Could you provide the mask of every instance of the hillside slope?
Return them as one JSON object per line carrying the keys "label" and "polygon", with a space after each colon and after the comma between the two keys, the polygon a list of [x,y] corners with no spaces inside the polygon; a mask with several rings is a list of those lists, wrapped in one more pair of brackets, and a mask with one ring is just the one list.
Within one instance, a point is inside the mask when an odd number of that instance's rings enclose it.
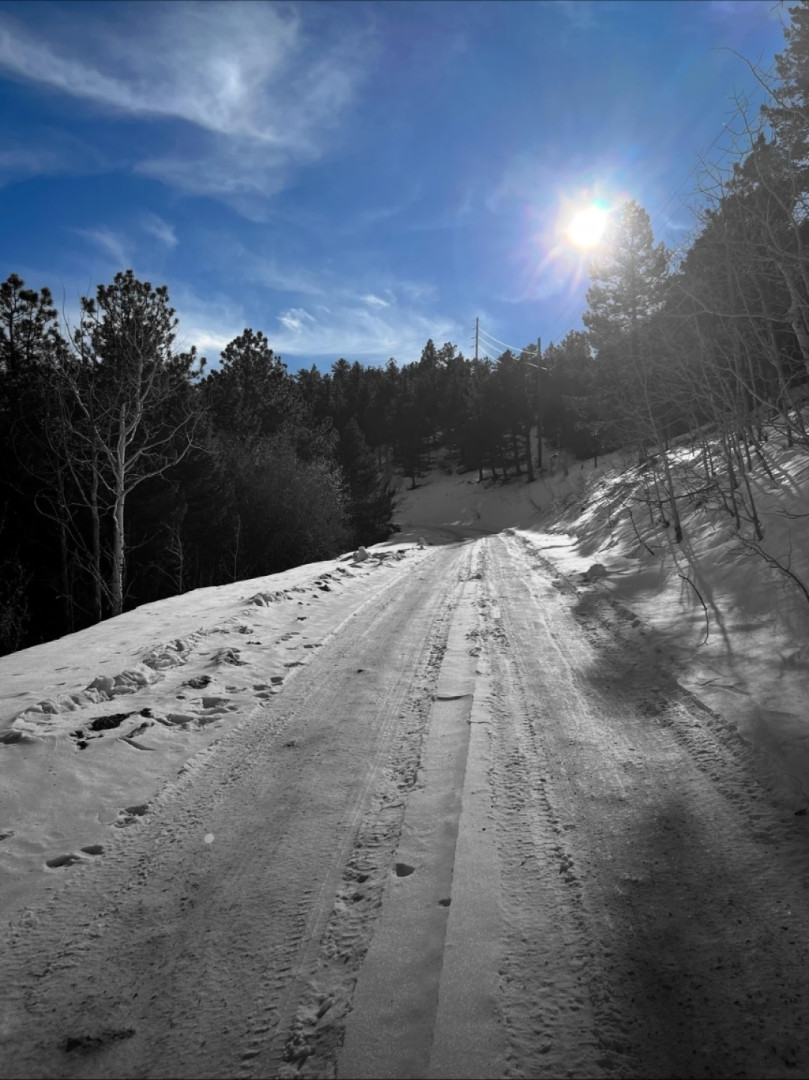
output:
{"label": "hillside slope", "polygon": [[[677,545],[660,512],[651,514],[642,497],[642,474],[630,456],[620,452],[605,457],[599,464],[560,462],[530,485],[521,480],[477,483],[474,474],[448,475],[436,472],[421,479],[417,490],[404,492],[398,515],[403,531],[396,537],[411,540],[423,535],[437,542],[514,528],[581,593],[597,592],[640,619],[645,644],[670,665],[680,684],[730,720],[757,751],[779,797],[796,812],[809,804],[809,600],[798,585],[743,544],[727,514],[683,498],[684,543]],[[764,533],[763,547],[809,587],[809,458],[800,450],[783,447],[773,436],[767,450],[774,481],[758,469],[752,476]],[[587,576],[594,564],[604,569]]]}

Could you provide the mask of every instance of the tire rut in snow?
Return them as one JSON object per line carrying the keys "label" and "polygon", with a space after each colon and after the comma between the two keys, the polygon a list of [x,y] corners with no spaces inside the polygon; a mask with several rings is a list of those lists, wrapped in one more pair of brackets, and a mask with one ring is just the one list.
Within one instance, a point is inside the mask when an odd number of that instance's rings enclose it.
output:
{"label": "tire rut in snow", "polygon": [[[391,806],[391,788],[411,782],[417,766],[422,705],[429,697],[440,647],[446,577],[458,554],[446,548],[433,556],[434,573],[404,590],[394,581],[314,657],[305,677],[294,680],[269,706],[204,754],[150,806],[150,813],[112,844],[97,876],[83,871],[13,931],[9,986],[13,1003],[4,1016],[4,1076],[172,1076],[275,1075],[288,1037],[322,932],[351,875],[365,873],[351,852],[358,834],[372,857],[375,838],[383,851],[394,850],[397,808]],[[131,1030],[127,1040],[94,1042],[102,1031]],[[382,829],[362,829],[377,804],[382,816]],[[67,1054],[68,1045],[104,1046],[97,1054]],[[356,926],[358,951],[372,911]]]}
{"label": "tire rut in snow", "polygon": [[490,704],[493,740],[492,789],[500,857],[505,940],[500,971],[504,1018],[509,1040],[509,1075],[548,1076],[600,1076],[606,1062],[601,1041],[595,1034],[599,1010],[590,993],[590,966],[594,945],[582,910],[580,874],[568,842],[564,819],[553,804],[549,783],[555,765],[548,760],[542,740],[542,704],[531,684],[521,651],[544,649],[542,640],[521,641],[508,616],[512,583],[504,575],[502,548],[490,553],[485,580],[492,591],[488,607],[499,613],[488,622],[487,642],[492,684]]}
{"label": "tire rut in snow", "polygon": [[[295,1013],[283,1050],[282,1063],[272,1060],[266,1063],[278,1077],[334,1077],[337,1052],[342,1044],[345,1024],[357,978],[368,950],[402,832],[407,796],[416,784],[423,744],[428,731],[435,688],[470,554],[462,554],[456,574],[457,582],[445,598],[424,644],[423,665],[415,687],[403,688],[399,731],[387,762],[375,775],[373,787],[353,843],[323,936],[318,943],[315,939],[302,975],[307,983],[302,993],[292,996]],[[396,863],[396,875],[405,876],[414,868]]]}
{"label": "tire rut in snow", "polygon": [[[473,797],[470,790],[469,760],[476,680],[476,662],[469,649],[469,633],[477,624],[477,574],[471,572],[478,548],[473,546],[460,568],[459,588],[453,598],[449,630],[425,738],[418,785],[408,793],[394,873],[390,873],[382,908],[354,993],[337,1066],[340,1075],[363,1077],[394,1077],[491,1075],[480,1070],[499,1031],[494,1025],[491,1040],[486,1035],[490,995],[479,986],[490,974],[477,965],[481,950],[469,955],[470,944],[478,936],[471,931],[471,907],[463,851],[464,829]],[[467,1019],[471,1011],[479,1017],[474,1031],[468,1030]],[[465,931],[458,934],[458,918]],[[477,1054],[469,1046],[477,1043]]]}

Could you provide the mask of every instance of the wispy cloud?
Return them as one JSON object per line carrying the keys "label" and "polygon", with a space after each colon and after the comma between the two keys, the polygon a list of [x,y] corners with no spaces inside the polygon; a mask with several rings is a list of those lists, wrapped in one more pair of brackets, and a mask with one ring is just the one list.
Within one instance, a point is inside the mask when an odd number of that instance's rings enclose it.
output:
{"label": "wispy cloud", "polygon": [[366,294],[360,298],[367,304],[373,307],[378,307],[385,308],[390,307],[390,302],[383,299],[373,294]]}
{"label": "wispy cloud", "polygon": [[179,320],[177,344],[179,349],[186,349],[193,345],[215,365],[218,357],[218,353],[247,327],[256,324],[252,323],[240,304],[220,294],[202,297],[188,285],[174,284],[171,289],[172,306],[176,309]]}
{"label": "wispy cloud", "polygon": [[324,291],[315,274],[303,268],[282,266],[273,258],[257,258],[253,264],[246,267],[247,271],[252,274],[253,279],[273,290],[310,295],[321,295]]}
{"label": "wispy cloud", "polygon": [[115,267],[115,271],[124,270],[133,266],[133,262],[124,239],[117,233],[105,227],[95,227],[86,229],[80,228],[74,229],[75,233],[87,241],[109,258]]}
{"label": "wispy cloud", "polygon": [[402,364],[417,359],[429,337],[437,341],[457,340],[463,331],[454,320],[440,315],[431,316],[409,309],[331,305],[330,310],[322,307],[312,309],[294,308],[280,313],[277,318],[280,330],[267,332],[272,346],[284,357],[308,356],[337,359],[341,356],[369,362],[383,362],[394,355]]}
{"label": "wispy cloud", "polygon": [[86,43],[104,45],[93,50],[93,61],[80,55],[68,56],[62,43],[50,43],[13,24],[6,16],[0,30],[0,64],[10,73],[117,112],[178,118],[221,134],[252,136],[278,146],[294,140],[296,135],[272,120],[263,91],[285,74],[300,30],[295,14],[265,5],[179,3],[150,6],[151,33],[117,32],[95,20]]}
{"label": "wispy cloud", "polygon": [[180,318],[178,346],[185,349],[193,344],[215,366],[218,353],[248,325],[267,333],[270,346],[293,368],[298,357],[310,357],[332,362],[340,357],[372,363],[383,363],[393,355],[401,363],[417,360],[428,337],[438,342],[465,340],[463,329],[452,319],[439,315],[431,316],[410,308],[370,308],[360,302],[344,303],[338,298],[328,304],[315,304],[291,307],[256,322],[242,305],[222,295],[204,299],[188,286],[174,285],[171,290],[172,302]]}
{"label": "wispy cloud", "polygon": [[432,284],[427,282],[404,279],[396,281],[394,286],[396,293],[404,295],[411,303],[418,303],[424,301],[433,300],[437,294],[437,288]]}
{"label": "wispy cloud", "polygon": [[295,294],[305,297],[321,296],[336,284],[318,262],[317,270],[277,255],[266,231],[250,230],[244,240],[233,231],[206,228],[196,230],[196,240],[201,251],[215,252],[219,274],[240,286],[261,286],[263,295],[268,291]]}
{"label": "wispy cloud", "polygon": [[64,26],[57,23],[35,33],[4,13],[0,14],[0,69],[13,77],[41,85],[104,110],[133,117],[186,122],[196,133],[186,154],[157,153],[140,161],[139,171],[191,192],[240,197],[246,193],[272,194],[282,186],[288,169],[297,164],[317,159],[352,97],[362,66],[358,61],[356,20],[326,46],[306,33],[297,10],[287,5],[179,2],[148,6],[149,18],[144,20],[142,6],[115,8],[117,18],[99,18],[99,8],[94,6],[91,19],[73,9]]}
{"label": "wispy cloud", "polygon": [[59,155],[49,148],[31,149],[16,148],[0,151],[0,186],[24,176],[32,176],[52,172],[59,167]]}
{"label": "wispy cloud", "polygon": [[158,215],[151,212],[146,212],[142,215],[141,222],[143,230],[160,240],[166,247],[170,249],[177,246],[178,240],[173,226],[168,223]]}
{"label": "wispy cloud", "polygon": [[303,331],[308,327],[312,327],[316,324],[316,320],[309,312],[302,308],[294,308],[285,312],[278,316],[278,321],[288,330],[296,334]]}
{"label": "wispy cloud", "polygon": [[0,186],[32,176],[59,175],[80,175],[111,167],[104,154],[84,141],[61,129],[46,127],[38,127],[15,140],[16,144],[0,149]]}

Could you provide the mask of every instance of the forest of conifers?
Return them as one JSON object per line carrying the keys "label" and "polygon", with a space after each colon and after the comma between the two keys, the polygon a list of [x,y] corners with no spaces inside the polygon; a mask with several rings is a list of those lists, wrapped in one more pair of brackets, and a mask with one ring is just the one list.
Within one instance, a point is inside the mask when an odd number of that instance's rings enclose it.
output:
{"label": "forest of conifers", "polygon": [[[788,443],[809,452],[803,409],[809,382],[809,2],[793,7],[785,48],[768,83],[770,103],[740,131],[736,161],[724,174],[706,175],[692,244],[676,255],[654,240],[648,213],[634,201],[616,210],[602,251],[592,261],[584,327],[539,352],[535,344],[492,360],[467,358],[453,345],[427,342],[417,363],[365,365],[338,360],[327,373],[314,367],[291,375],[261,330],[246,329],[225,348],[216,367],[175,348],[176,322],[167,291],[123,271],[83,301],[76,326],[59,319],[47,287],[30,288],[14,273],[0,286],[0,410],[3,470],[0,485],[0,653],[66,634],[138,605],[192,589],[271,573],[391,536],[398,482],[412,483],[441,456],[480,477],[532,479],[549,451],[583,459],[628,444],[648,465],[648,490],[680,541],[683,476],[675,486],[668,450],[673,439],[687,435],[699,450],[699,485],[755,543],[763,538],[748,477],[755,464],[767,466],[762,444],[774,426]],[[530,430],[541,433],[530,453]]]}

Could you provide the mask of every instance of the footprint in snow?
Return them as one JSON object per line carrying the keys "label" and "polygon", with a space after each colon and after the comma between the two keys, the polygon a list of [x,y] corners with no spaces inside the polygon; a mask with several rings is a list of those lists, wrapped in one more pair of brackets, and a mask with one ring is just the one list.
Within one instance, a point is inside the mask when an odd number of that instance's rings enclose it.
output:
{"label": "footprint in snow", "polygon": [[183,685],[185,685],[194,689],[202,689],[208,686],[211,681],[211,676],[207,675],[200,675],[190,679]]}
{"label": "footprint in snow", "polygon": [[148,803],[131,806],[118,811],[118,820],[113,823],[114,827],[121,828],[127,827],[137,823],[148,813]]}
{"label": "footprint in snow", "polygon": [[83,846],[80,852],[71,852],[60,855],[47,860],[45,864],[48,869],[62,869],[79,863],[86,862],[85,855],[96,856],[100,856],[103,852],[103,845],[97,844]]}
{"label": "footprint in snow", "polygon": [[64,868],[83,861],[81,855],[75,852],[71,852],[46,860],[45,866],[51,869]]}
{"label": "footprint in snow", "polygon": [[127,1028],[125,1029],[104,1029],[96,1035],[79,1035],[66,1038],[63,1047],[65,1053],[91,1053],[100,1049],[109,1043],[130,1038],[135,1035],[135,1029]]}
{"label": "footprint in snow", "polygon": [[202,697],[201,702],[202,708],[207,711],[218,709],[223,712],[226,711],[232,711],[237,707],[232,705],[229,698],[217,696],[211,696],[209,697]]}
{"label": "footprint in snow", "polygon": [[219,664],[224,663],[234,665],[245,665],[246,661],[242,660],[239,654],[239,650],[231,648],[227,648],[216,651],[212,659],[212,663]]}

